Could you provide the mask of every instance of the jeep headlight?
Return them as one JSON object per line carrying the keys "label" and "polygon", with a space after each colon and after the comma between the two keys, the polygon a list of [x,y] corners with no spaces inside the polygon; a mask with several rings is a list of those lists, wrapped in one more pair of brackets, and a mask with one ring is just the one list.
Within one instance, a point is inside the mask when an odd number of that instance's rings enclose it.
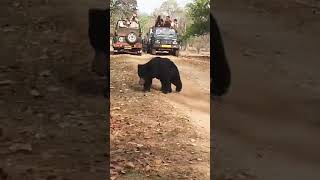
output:
{"label": "jeep headlight", "polygon": [[156,44],[160,44],[160,40],[156,40],[155,42]]}
{"label": "jeep headlight", "polygon": [[175,40],[171,43],[175,45],[178,44],[176,40]]}

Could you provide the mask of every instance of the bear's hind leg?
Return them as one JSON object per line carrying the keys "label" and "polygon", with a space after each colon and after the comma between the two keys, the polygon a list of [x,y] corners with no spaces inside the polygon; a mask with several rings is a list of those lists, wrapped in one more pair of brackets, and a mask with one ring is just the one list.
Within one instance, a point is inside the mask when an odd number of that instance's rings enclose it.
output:
{"label": "bear's hind leg", "polygon": [[182,90],[182,83],[180,79],[181,78],[174,78],[176,79],[172,79],[171,82],[173,84],[176,86],[176,91],[179,92]]}
{"label": "bear's hind leg", "polygon": [[161,91],[165,94],[173,92],[172,91],[171,85],[170,81],[166,80],[162,80],[161,83]]}

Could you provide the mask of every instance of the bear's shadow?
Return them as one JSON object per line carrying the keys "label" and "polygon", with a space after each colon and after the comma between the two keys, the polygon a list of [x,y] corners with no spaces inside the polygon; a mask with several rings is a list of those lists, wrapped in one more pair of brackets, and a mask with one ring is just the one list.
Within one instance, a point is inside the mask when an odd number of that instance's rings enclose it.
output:
{"label": "bear's shadow", "polygon": [[[130,87],[133,91],[138,92],[143,92],[143,86],[142,86],[138,84],[131,84]],[[158,91],[161,91],[161,84],[160,86],[156,84],[152,84],[151,89]]]}

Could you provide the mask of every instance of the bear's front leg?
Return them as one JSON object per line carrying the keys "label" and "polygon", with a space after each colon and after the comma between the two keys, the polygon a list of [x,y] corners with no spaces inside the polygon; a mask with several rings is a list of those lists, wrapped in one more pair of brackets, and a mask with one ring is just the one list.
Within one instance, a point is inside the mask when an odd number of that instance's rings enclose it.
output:
{"label": "bear's front leg", "polygon": [[142,90],[150,92],[151,90],[151,86],[145,85],[144,84],[144,89]]}
{"label": "bear's front leg", "polygon": [[145,79],[144,87],[144,91],[146,91],[150,92],[151,87],[152,83],[152,79]]}

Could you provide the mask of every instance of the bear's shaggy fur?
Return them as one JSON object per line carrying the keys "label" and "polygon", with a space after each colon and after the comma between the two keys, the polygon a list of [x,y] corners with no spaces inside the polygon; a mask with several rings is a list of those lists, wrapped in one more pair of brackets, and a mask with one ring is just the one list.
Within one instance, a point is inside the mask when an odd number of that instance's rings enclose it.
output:
{"label": "bear's shaggy fur", "polygon": [[161,83],[161,91],[166,94],[166,93],[170,93],[172,92],[171,83],[175,85],[177,90],[175,91],[180,92],[182,88],[182,83],[180,77],[179,71],[177,67],[171,60],[167,58],[155,57],[145,64],[139,64],[138,67],[138,74],[140,78],[140,84],[144,86],[144,90],[149,92],[152,84],[152,79],[155,78],[159,79]]}
{"label": "bear's shaggy fur", "polygon": [[211,67],[213,66],[211,73],[211,83],[210,85],[212,90],[211,95],[212,96],[221,96],[226,94],[227,93],[231,83],[231,74],[228,62],[225,53],[223,42],[219,28],[215,19],[211,13],[211,34],[212,38],[211,45],[212,53],[211,57],[212,57],[211,63]]}

